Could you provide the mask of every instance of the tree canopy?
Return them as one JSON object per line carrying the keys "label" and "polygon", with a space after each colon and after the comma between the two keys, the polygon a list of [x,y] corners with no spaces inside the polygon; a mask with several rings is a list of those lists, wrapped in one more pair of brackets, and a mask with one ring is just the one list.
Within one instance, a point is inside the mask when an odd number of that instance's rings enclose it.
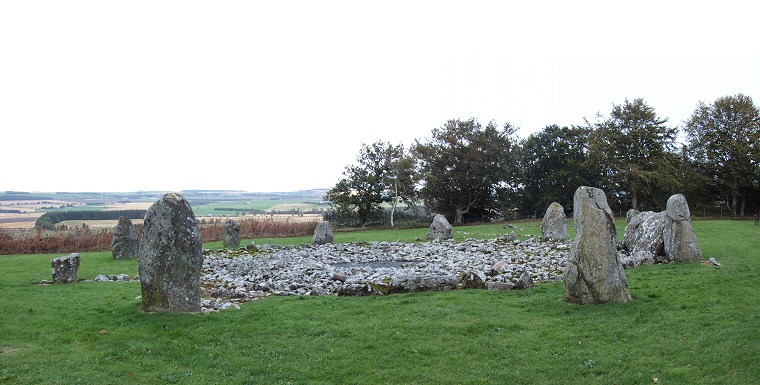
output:
{"label": "tree canopy", "polygon": [[551,125],[538,132],[532,134],[521,142],[521,167],[524,171],[524,175],[521,192],[521,209],[527,212],[543,212],[551,203],[555,201],[568,208],[572,205],[573,195],[578,186],[592,186],[597,185],[593,174],[588,164],[588,141],[592,129],[582,126],[562,127]]}
{"label": "tree canopy", "polygon": [[363,143],[354,165],[346,166],[343,176],[335,186],[327,192],[326,199],[332,202],[338,212],[356,211],[361,226],[365,226],[369,217],[373,214],[382,210],[381,205],[386,202],[391,202],[394,210],[398,202],[406,202],[412,206],[416,200],[415,177],[413,170],[413,160],[407,155],[403,145],[394,145],[381,141],[368,145]]}
{"label": "tree canopy", "polygon": [[678,160],[674,153],[675,141],[678,129],[666,126],[667,118],[660,118],[653,108],[642,99],[626,100],[620,105],[614,105],[609,117],[593,125],[589,143],[589,159],[598,176],[602,187],[612,200],[611,205],[617,203],[623,207],[638,209],[645,208],[641,203],[646,203],[649,208],[663,200],[656,193],[660,189],[671,191],[678,187],[677,171]]}
{"label": "tree canopy", "polygon": [[744,216],[748,197],[758,197],[760,188],[760,113],[750,97],[741,94],[719,98],[711,104],[700,102],[685,126],[689,154],[703,176],[702,182],[717,189],[724,198],[724,202],[734,216],[739,215]]}
{"label": "tree canopy", "polygon": [[498,214],[500,193],[517,182],[519,173],[514,135],[515,129],[509,123],[500,128],[492,121],[484,127],[476,119],[472,118],[467,120],[451,119],[443,126],[432,130],[431,137],[424,141],[417,140],[412,148],[417,161],[421,184],[420,195],[429,210],[443,214],[458,224],[462,223],[466,216],[478,218],[489,218]]}
{"label": "tree canopy", "polygon": [[355,165],[346,166],[343,177],[327,195],[336,209],[355,213],[362,225],[374,214],[389,206],[392,224],[396,205],[402,203],[415,208],[420,201],[429,212],[441,213],[456,224],[493,218],[537,216],[556,200],[570,211],[574,191],[581,185],[600,187],[606,192],[611,207],[621,214],[629,208],[641,210],[663,210],[670,195],[684,192],[693,208],[707,209],[727,207],[733,216],[744,216],[747,209],[760,211],[760,113],[749,96],[739,94],[720,98],[711,103],[700,102],[683,129],[687,143],[677,143],[679,128],[668,124],[668,119],[658,115],[654,108],[640,98],[613,105],[608,117],[598,115],[596,122],[569,126],[549,125],[523,139],[515,137],[516,129],[509,123],[499,126],[492,121],[483,126],[476,118],[448,120],[443,126],[432,129],[429,137],[415,140],[410,149],[380,141],[370,145],[363,145]]}

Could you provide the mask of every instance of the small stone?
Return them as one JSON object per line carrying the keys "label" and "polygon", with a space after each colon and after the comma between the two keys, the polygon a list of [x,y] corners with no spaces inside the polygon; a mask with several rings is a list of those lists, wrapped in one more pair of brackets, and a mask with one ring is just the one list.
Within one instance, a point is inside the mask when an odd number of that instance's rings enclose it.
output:
{"label": "small stone", "polygon": [[436,214],[432,222],[429,230],[426,236],[427,239],[439,240],[444,239],[453,239],[453,228],[448,221],[445,216],[440,214]]}
{"label": "small stone", "polygon": [[77,253],[73,253],[66,256],[59,257],[51,260],[53,283],[57,284],[60,283],[75,283],[78,278],[78,269],[80,265],[80,255]]}
{"label": "small stone", "polygon": [[463,273],[461,278],[462,284],[462,289],[486,289],[487,287],[485,280],[485,276],[477,272],[471,271]]}
{"label": "small stone", "polygon": [[241,228],[241,224],[239,221],[231,220],[227,220],[224,225],[225,234],[223,243],[225,247],[230,248],[237,248],[240,246],[241,238],[240,230]]}
{"label": "small stone", "polygon": [[513,290],[515,286],[513,283],[509,282],[488,282],[487,287],[488,291],[500,291]]}
{"label": "small stone", "polygon": [[526,272],[523,272],[518,280],[515,285],[514,288],[519,290],[526,289],[530,288],[534,286],[534,283],[532,277],[529,272],[525,271]]}
{"label": "small stone", "polygon": [[334,241],[334,236],[332,228],[328,221],[321,221],[317,226],[314,231],[312,244],[315,245],[332,244]]}
{"label": "small stone", "polygon": [[567,237],[567,220],[562,206],[558,202],[554,202],[547,208],[541,224],[542,238],[552,240],[564,241]]}
{"label": "small stone", "polygon": [[137,258],[139,250],[139,246],[137,234],[134,226],[131,220],[125,216],[121,216],[119,219],[114,231],[112,242],[112,255],[114,259],[128,259]]}

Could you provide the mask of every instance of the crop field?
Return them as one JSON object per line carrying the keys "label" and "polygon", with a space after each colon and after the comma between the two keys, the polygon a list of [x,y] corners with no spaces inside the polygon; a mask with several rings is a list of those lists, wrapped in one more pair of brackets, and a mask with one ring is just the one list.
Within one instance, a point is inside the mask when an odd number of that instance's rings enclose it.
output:
{"label": "crop field", "polygon": [[[0,194],[0,228],[15,229],[32,229],[37,219],[45,213],[51,211],[99,211],[122,210],[146,210],[157,200],[160,194],[132,195],[128,193],[39,193],[38,199],[22,200],[2,200],[4,194]],[[197,218],[205,218],[240,217],[252,213],[275,213],[279,215],[289,214],[299,216],[308,211],[326,209],[330,206],[319,202],[319,195],[312,195],[292,197],[286,194],[271,196],[263,194],[227,193],[208,194],[190,193],[189,200]],[[85,224],[90,227],[110,227],[116,223],[109,221],[85,220],[62,224],[68,226]]]}
{"label": "crop field", "polygon": [[[0,255],[0,384],[137,383],[180,384],[506,384],[757,384],[760,370],[760,228],[747,221],[695,221],[694,225],[706,259],[712,256],[725,265],[721,268],[699,263],[673,263],[626,270],[633,301],[626,304],[578,305],[563,302],[563,283],[542,284],[524,291],[491,292],[478,289],[365,297],[272,297],[215,314],[144,314],[139,309],[140,284],[98,282],[43,286],[37,283],[50,277],[50,259],[58,255]],[[136,260],[113,260],[109,252],[83,253],[79,279],[92,279],[98,274],[137,274]],[[336,232],[336,241],[412,241],[426,229]],[[457,239],[492,236],[513,231],[497,224],[457,228]],[[255,243],[298,243],[302,239],[255,239]],[[537,223],[520,223],[523,233],[538,234]]]}

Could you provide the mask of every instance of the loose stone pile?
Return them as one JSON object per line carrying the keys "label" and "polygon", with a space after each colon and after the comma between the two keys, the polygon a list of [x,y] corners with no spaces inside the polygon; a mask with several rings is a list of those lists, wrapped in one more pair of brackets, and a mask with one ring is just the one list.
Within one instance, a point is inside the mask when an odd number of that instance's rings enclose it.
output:
{"label": "loose stone pile", "polygon": [[248,249],[209,251],[205,253],[201,285],[205,297],[227,299],[239,303],[270,295],[361,295],[430,290],[446,290],[462,286],[463,278],[471,279],[475,276],[484,283],[480,286],[494,290],[529,287],[534,282],[560,281],[564,273],[569,247],[566,243],[530,239],[523,242],[499,238],[490,240],[440,241],[416,244],[397,242],[328,244],[291,247],[269,246],[261,248],[253,247]]}

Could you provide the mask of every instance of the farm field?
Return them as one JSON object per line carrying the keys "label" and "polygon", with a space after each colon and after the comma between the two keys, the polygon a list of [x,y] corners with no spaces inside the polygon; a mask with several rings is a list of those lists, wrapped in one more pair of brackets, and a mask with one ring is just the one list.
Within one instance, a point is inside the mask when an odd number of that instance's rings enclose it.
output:
{"label": "farm field", "polygon": [[[98,211],[121,210],[147,210],[163,193],[158,192],[146,193],[7,193],[0,193],[0,228],[28,229],[33,228],[37,219],[45,213],[51,211]],[[214,192],[192,191],[183,192],[191,205],[197,218],[222,218],[239,217],[253,213],[273,213],[277,216],[293,218],[308,215],[304,212],[324,210],[330,206],[321,202],[322,190],[287,193],[255,193],[218,191]],[[90,227],[112,227],[117,222],[113,221],[84,220],[86,221],[69,221],[66,226],[86,224]],[[305,220],[313,220],[312,216]]]}
{"label": "farm field", "polygon": [[[755,384],[760,376],[760,301],[760,228],[747,221],[695,221],[694,227],[706,258],[713,257],[725,265],[721,268],[698,263],[673,263],[626,270],[633,301],[626,304],[583,306],[563,302],[563,283],[543,284],[524,291],[497,292],[466,290],[367,297],[274,297],[242,305],[240,309],[207,314],[146,314],[139,312],[139,282],[39,286],[38,281],[50,278],[50,259],[58,255],[0,255],[0,378],[0,383],[27,384],[45,383],[320,384],[515,384]],[[92,279],[98,274],[137,273],[137,261],[114,261],[108,252],[82,253],[81,279]],[[336,241],[411,241],[426,229],[374,231],[336,232]],[[457,239],[492,236],[513,231],[494,224],[457,228]],[[299,239],[256,239],[256,243],[298,244]],[[538,234],[537,222],[520,223],[522,234]]]}

